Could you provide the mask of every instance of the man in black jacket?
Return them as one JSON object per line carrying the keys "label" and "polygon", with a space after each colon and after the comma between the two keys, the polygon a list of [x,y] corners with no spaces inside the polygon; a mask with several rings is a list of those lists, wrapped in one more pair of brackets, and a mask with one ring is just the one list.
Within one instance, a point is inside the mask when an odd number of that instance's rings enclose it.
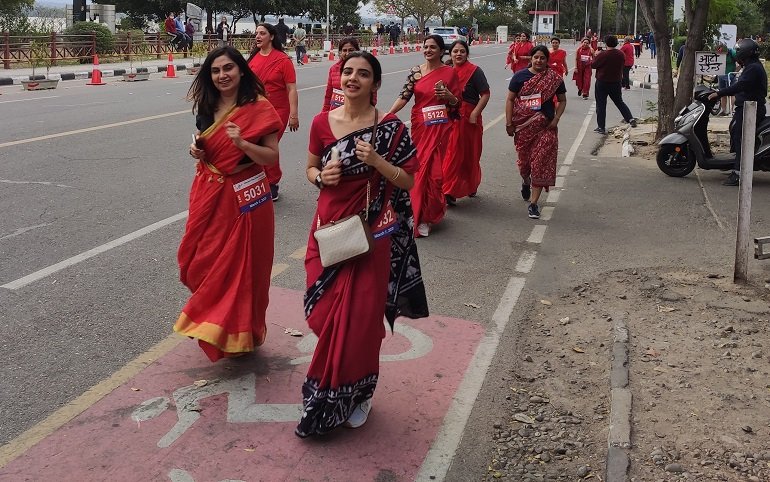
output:
{"label": "man in black jacket", "polygon": [[607,49],[597,54],[592,63],[592,68],[596,70],[595,92],[597,120],[598,127],[593,131],[602,134],[607,134],[605,129],[607,98],[609,97],[619,110],[625,121],[633,127],[638,126],[629,108],[622,99],[622,89],[621,84],[625,59],[625,55],[616,48],[618,44],[617,36],[609,35],[604,39]]}
{"label": "man in black jacket", "polygon": [[735,96],[735,106],[733,118],[730,128],[731,148],[736,154],[734,169],[722,185],[737,186],[740,178],[742,130],[743,122],[743,105],[745,101],[757,101],[756,121],[757,126],[764,120],[766,113],[765,99],[768,91],[768,82],[767,75],[759,59],[759,46],[753,39],[745,38],[737,41],[735,59],[742,68],[737,81],[727,88],[718,90],[709,96],[710,100],[725,96]]}

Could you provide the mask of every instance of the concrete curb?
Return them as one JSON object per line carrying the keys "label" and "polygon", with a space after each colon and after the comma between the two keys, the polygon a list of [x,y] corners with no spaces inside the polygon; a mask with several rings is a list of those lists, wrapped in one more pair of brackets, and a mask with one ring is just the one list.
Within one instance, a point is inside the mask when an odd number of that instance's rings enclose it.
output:
{"label": "concrete curb", "polygon": [[658,84],[651,84],[651,83],[634,80],[631,84],[635,87],[646,89],[652,89],[657,90],[658,88]]}
{"label": "concrete curb", "polygon": [[628,451],[631,446],[631,436],[632,396],[629,386],[629,335],[625,320],[620,316],[613,316],[613,335],[612,360],[610,376],[611,396],[610,423],[608,437],[608,451],[606,463],[605,482],[627,482],[630,463]]}
{"label": "concrete curb", "polygon": [[[57,73],[50,74],[49,78],[63,81],[68,80],[77,80],[90,79],[93,69],[86,71],[80,71]],[[12,76],[10,77],[0,77],[0,86],[18,85],[23,80],[30,80],[30,76]],[[135,67],[136,73],[153,73],[166,72],[168,66],[163,66]],[[119,77],[126,73],[128,69],[122,68],[116,69],[101,69],[102,77]],[[187,63],[185,64],[176,64],[174,68],[178,71],[183,71],[201,65],[198,63]],[[35,78],[44,79],[43,75],[36,75]]]}

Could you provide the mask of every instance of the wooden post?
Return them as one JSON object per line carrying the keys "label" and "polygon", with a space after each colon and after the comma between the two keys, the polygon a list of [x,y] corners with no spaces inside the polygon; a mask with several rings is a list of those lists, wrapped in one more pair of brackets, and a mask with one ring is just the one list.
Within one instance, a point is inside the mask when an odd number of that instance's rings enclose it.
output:
{"label": "wooden post", "polygon": [[96,57],[97,52],[96,43],[96,37],[95,32],[91,32],[91,57],[91,61],[92,63],[95,55]]}
{"label": "wooden post", "polygon": [[739,198],[734,279],[735,283],[748,283],[748,274],[751,245],[750,226],[753,176],[757,105],[755,101],[746,101],[743,105],[743,119],[742,130]]}
{"label": "wooden post", "polygon": [[50,65],[55,67],[56,63],[57,50],[56,47],[56,33],[52,31],[51,36],[50,45],[51,61]]}
{"label": "wooden post", "polygon": [[3,49],[4,53],[4,57],[3,61],[4,65],[4,69],[11,69],[10,62],[10,47],[9,43],[10,39],[8,30],[3,34],[4,40],[4,47]]}

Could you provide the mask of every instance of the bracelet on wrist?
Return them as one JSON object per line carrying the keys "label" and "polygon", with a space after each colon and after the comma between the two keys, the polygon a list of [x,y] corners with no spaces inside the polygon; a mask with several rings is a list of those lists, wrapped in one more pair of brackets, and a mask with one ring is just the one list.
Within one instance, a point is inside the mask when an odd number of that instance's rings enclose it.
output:
{"label": "bracelet on wrist", "polygon": [[390,178],[390,181],[393,182],[400,176],[401,168],[397,166],[396,167],[396,172],[394,176]]}

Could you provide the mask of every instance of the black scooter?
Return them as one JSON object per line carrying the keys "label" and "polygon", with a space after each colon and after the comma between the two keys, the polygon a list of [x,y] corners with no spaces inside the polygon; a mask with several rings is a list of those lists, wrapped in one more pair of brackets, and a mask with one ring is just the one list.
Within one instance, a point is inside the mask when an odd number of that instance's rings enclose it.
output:
{"label": "black scooter", "polygon": [[[735,159],[735,153],[713,154],[707,137],[707,128],[712,109],[719,99],[709,100],[708,96],[715,90],[699,84],[695,89],[693,102],[681,110],[675,120],[675,132],[666,136],[660,141],[657,156],[657,166],[666,174],[673,177],[684,177],[698,165],[701,169],[714,170],[731,170]],[[754,170],[770,171],[770,117],[765,117],[758,127],[756,132]]]}

